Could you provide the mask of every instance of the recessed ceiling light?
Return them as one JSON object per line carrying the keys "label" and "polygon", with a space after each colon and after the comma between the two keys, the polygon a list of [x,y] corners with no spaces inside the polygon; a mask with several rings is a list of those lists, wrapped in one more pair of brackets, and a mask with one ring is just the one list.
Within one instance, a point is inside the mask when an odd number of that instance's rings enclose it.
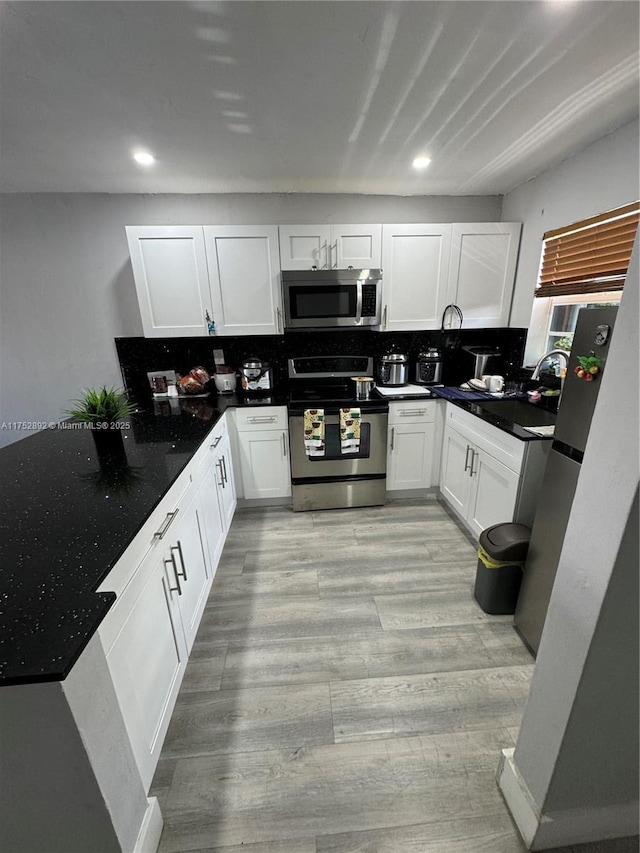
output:
{"label": "recessed ceiling light", "polygon": [[414,168],[421,170],[426,168],[430,163],[432,159],[428,157],[423,155],[415,158],[412,164]]}
{"label": "recessed ceiling light", "polygon": [[136,162],[140,165],[149,166],[155,163],[155,157],[149,152],[140,150],[133,153],[133,157]]}

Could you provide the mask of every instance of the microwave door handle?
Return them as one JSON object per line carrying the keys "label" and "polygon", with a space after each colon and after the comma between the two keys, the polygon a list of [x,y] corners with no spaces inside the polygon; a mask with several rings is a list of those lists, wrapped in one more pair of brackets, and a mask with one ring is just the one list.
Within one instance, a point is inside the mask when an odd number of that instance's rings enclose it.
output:
{"label": "microwave door handle", "polygon": [[355,325],[361,325],[362,319],[363,295],[363,290],[362,283],[359,279],[356,285],[357,291],[356,310]]}

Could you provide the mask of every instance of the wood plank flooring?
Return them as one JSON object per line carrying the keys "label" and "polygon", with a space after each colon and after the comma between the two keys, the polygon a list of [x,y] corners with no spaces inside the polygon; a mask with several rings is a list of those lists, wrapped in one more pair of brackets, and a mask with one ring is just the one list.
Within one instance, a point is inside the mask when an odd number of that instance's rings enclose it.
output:
{"label": "wood plank flooring", "polygon": [[170,725],[150,794],[159,797],[165,823],[159,853],[492,853],[521,853],[525,850],[496,786],[495,775],[501,749],[515,743],[534,661],[511,627],[511,617],[488,617],[472,599],[477,553],[468,539],[437,501],[395,501],[381,508],[295,513],[281,507],[238,511],[234,519]]}

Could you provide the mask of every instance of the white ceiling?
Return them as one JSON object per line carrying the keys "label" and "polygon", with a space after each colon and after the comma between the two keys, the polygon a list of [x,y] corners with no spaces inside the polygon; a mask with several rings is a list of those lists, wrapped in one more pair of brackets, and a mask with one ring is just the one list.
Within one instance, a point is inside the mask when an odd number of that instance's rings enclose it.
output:
{"label": "white ceiling", "polygon": [[[467,195],[504,193],[638,115],[638,2],[621,0],[450,0],[446,2],[282,1],[176,2],[5,2],[0,3],[0,188],[10,192],[294,192]],[[130,151],[139,145],[155,153],[158,162],[146,171],[133,162]],[[412,157],[424,151],[432,157],[432,165],[421,174],[411,168]]]}

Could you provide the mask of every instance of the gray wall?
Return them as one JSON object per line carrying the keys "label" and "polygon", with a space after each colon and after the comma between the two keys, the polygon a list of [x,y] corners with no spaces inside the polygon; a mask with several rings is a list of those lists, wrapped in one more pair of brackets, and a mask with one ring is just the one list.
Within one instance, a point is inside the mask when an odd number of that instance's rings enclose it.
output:
{"label": "gray wall", "polygon": [[[586,816],[592,810],[598,815],[591,828],[595,833],[613,807],[631,804],[625,815],[637,821],[638,773],[638,577],[637,503],[639,459],[638,436],[638,382],[629,380],[629,370],[634,373],[639,362],[638,329],[639,324],[638,293],[640,245],[637,239],[588,440],[545,624],[530,693],[514,755],[515,763],[538,807],[546,814],[578,809]],[[621,827],[620,835],[637,831],[635,826]],[[575,820],[574,832],[579,833],[582,828]]]}
{"label": "gray wall", "polygon": [[509,193],[504,199],[502,215],[503,221],[523,221],[523,228],[510,325],[524,327],[529,325],[542,248],[542,237],[545,232],[637,200],[639,196],[638,119],[605,137],[553,168]]}
{"label": "gray wall", "polygon": [[148,807],[148,803],[128,738],[99,637],[95,634],[65,681],[4,687],[0,691],[0,722],[2,733],[0,741],[0,821],[3,849],[8,853],[126,853],[134,850]]}
{"label": "gray wall", "polygon": [[[69,402],[86,386],[121,384],[113,337],[141,335],[142,330],[125,235],[125,225],[393,222],[500,221],[500,197],[409,197],[275,194],[203,195],[7,194],[0,199],[0,421],[53,421],[60,419]],[[0,446],[30,433],[0,430]]]}

